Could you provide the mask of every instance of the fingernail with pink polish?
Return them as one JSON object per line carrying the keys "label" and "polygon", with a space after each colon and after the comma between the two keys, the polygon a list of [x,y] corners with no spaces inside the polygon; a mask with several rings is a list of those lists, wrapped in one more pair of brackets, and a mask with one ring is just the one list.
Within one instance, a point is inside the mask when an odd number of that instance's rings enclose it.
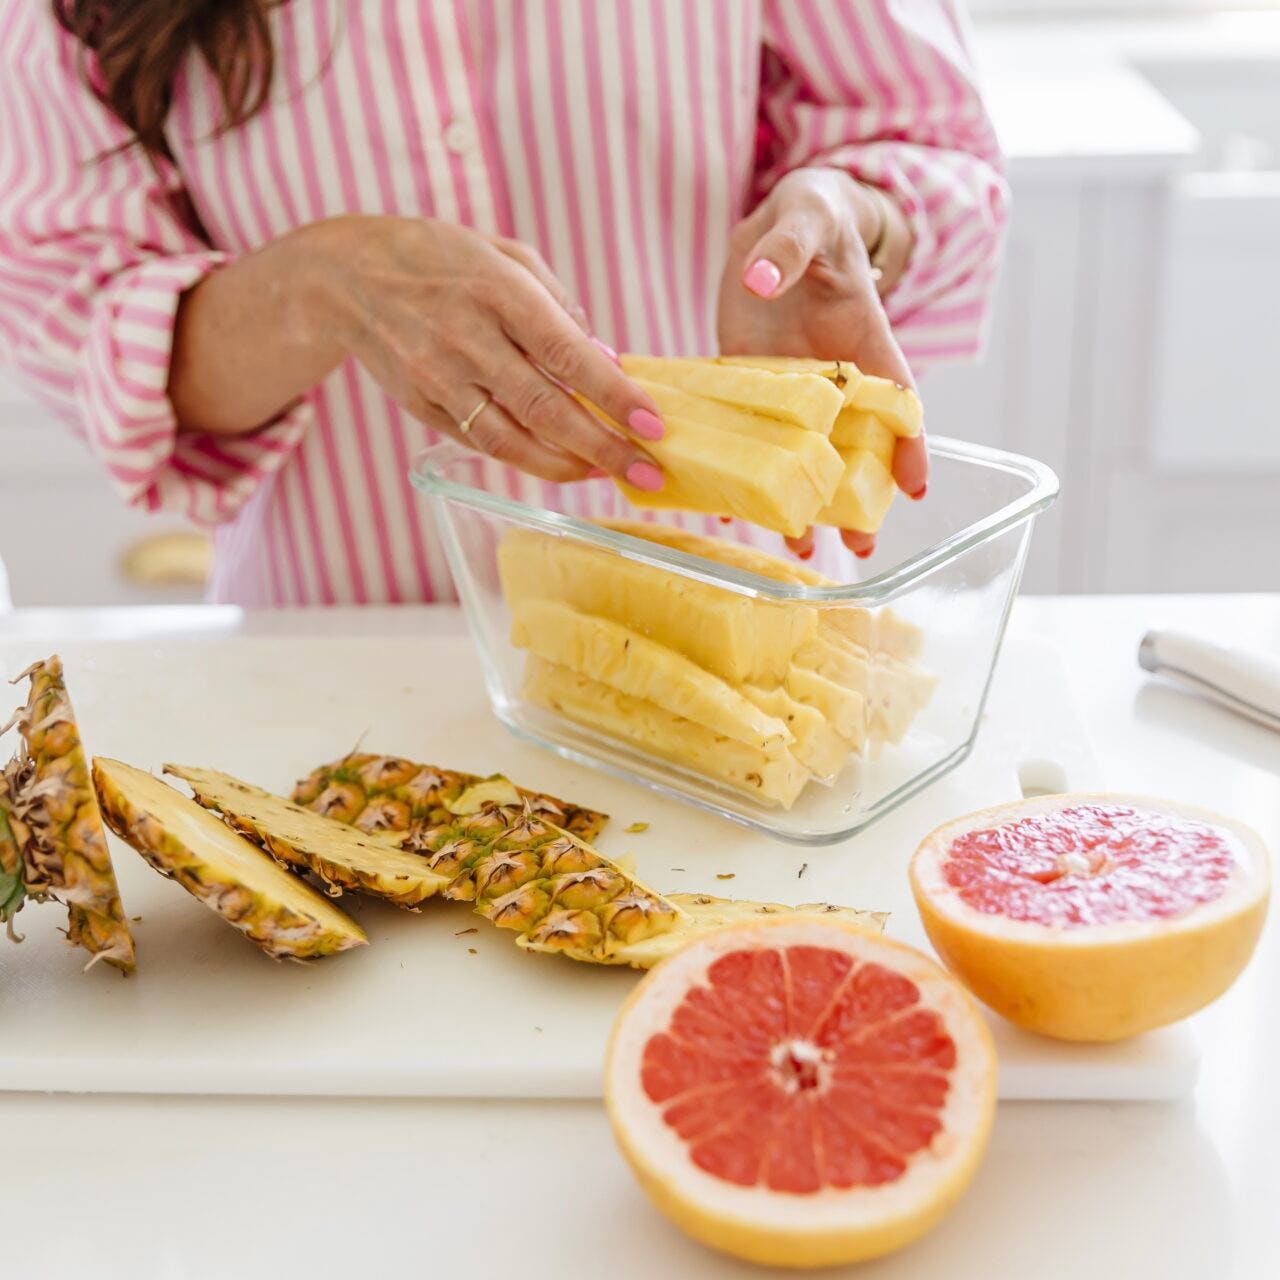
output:
{"label": "fingernail with pink polish", "polygon": [[777,265],[770,260],[761,258],[757,260],[748,268],[743,277],[744,286],[759,297],[766,298],[772,296],[781,282],[782,274]]}
{"label": "fingernail with pink polish", "polygon": [[629,414],[627,422],[630,428],[634,433],[644,439],[656,441],[662,439],[665,434],[665,428],[661,419],[654,413],[646,409],[636,409]]}
{"label": "fingernail with pink polish", "polygon": [[927,490],[927,483],[920,487],[917,491],[908,495],[913,501],[917,501],[921,500],[926,496]]}
{"label": "fingernail with pink polish", "polygon": [[874,548],[870,548],[865,550],[860,550],[855,552],[856,557],[862,560],[868,559],[873,553]]}
{"label": "fingernail with pink polish", "polygon": [[606,478],[608,474],[603,468],[593,467],[586,474],[585,479],[597,479]]}
{"label": "fingernail with pink polish", "polygon": [[662,489],[664,482],[663,472],[654,464],[644,461],[637,461],[630,466],[625,473],[625,478],[634,488],[648,492],[655,492]]}
{"label": "fingernail with pink polish", "polygon": [[604,354],[613,362],[620,365],[620,360],[616,351],[595,336],[591,336],[590,341]]}

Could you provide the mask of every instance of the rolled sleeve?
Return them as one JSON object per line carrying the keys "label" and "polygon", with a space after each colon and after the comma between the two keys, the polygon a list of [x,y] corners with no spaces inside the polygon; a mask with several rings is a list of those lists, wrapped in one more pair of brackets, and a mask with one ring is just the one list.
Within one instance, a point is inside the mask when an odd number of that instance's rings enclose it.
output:
{"label": "rolled sleeve", "polygon": [[84,435],[126,501],[148,509],[176,511],[204,524],[230,519],[265,478],[280,467],[303,434],[314,411],[305,400],[252,433],[233,436],[181,431],[167,393],[175,320],[182,294],[229,260],[210,246],[192,216],[178,171],[162,157],[144,157],[125,129],[95,96],[81,73],[82,49],[59,27],[47,5],[0,6],[0,178],[0,242],[0,349],[36,394]]}
{"label": "rolled sleeve", "polygon": [[253,432],[236,436],[180,431],[167,391],[175,319],[181,295],[229,259],[213,250],[148,260],[116,275],[94,301],[76,380],[76,401],[91,449],[101,460],[113,482],[129,503],[153,510],[176,510],[201,523],[217,523],[233,516],[267,475],[278,469],[304,433],[314,412],[305,400]]}

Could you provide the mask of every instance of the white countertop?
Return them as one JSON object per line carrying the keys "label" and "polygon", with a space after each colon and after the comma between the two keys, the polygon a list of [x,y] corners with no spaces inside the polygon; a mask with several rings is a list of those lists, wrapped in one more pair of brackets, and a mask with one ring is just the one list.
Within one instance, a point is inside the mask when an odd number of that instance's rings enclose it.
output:
{"label": "white countertop", "polygon": [[1130,181],[1157,178],[1190,165],[1201,145],[1198,131],[1143,73],[1143,67],[1280,60],[1280,12],[1189,14],[1131,20],[1111,19],[1095,15],[1072,21],[988,18],[975,24],[973,44],[989,106],[1014,181]]}
{"label": "white countertop", "polygon": [[[652,1210],[616,1151],[598,1103],[182,1098],[0,1095],[0,1191],[5,1227],[0,1274],[31,1279],[281,1280],[285,1277],[488,1276],[631,1278],[759,1275],[690,1244]],[[858,1277],[1136,1280],[1251,1280],[1272,1275],[1280,1241],[1275,1146],[1280,1127],[1280,1032],[1280,925],[1274,912],[1251,968],[1227,996],[1196,1019],[1204,1066],[1193,1101],[1174,1105],[1006,1104],[1000,1108],[990,1153],[969,1196],[929,1238],[894,1258],[857,1270]],[[1134,660],[1138,639],[1147,626],[1179,626],[1232,642],[1280,649],[1280,598],[1272,596],[1023,599],[1012,625],[1051,636],[1065,652],[1109,785],[1200,801],[1250,822],[1280,851],[1280,737],[1143,677]],[[6,632],[58,639],[163,632],[275,632],[304,625],[296,614],[242,616],[235,610],[35,612],[0,619]],[[308,614],[307,631],[458,625],[452,610]],[[430,992],[405,1017],[431,1017]]]}

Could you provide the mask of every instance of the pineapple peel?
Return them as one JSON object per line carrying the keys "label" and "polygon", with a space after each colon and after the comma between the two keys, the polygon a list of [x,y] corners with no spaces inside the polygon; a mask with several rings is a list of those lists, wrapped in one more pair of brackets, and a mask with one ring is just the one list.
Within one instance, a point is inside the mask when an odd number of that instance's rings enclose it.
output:
{"label": "pineapple peel", "polygon": [[853,909],[826,903],[808,903],[793,907],[781,904],[734,900],[699,894],[678,893],[667,896],[666,902],[678,912],[670,928],[660,933],[614,948],[606,956],[584,953],[569,946],[547,946],[528,936],[518,939],[518,946],[531,951],[561,951],[575,960],[650,969],[699,936],[724,927],[767,916],[817,916],[851,923],[869,932],[881,933],[888,918],[888,913]]}
{"label": "pineapple peel", "polygon": [[103,960],[127,975],[135,970],[134,945],[119,895],[100,810],[57,655],[32,664],[11,682],[30,681],[29,698],[3,728],[17,725],[22,740],[18,753],[0,772],[0,915],[11,938],[18,940],[11,923],[26,899],[59,901],[68,913],[67,941],[91,953],[86,969]]}
{"label": "pineapple peel", "polygon": [[[588,963],[648,968],[698,934],[741,919],[777,913],[836,914],[872,929],[883,928],[884,915],[821,904],[793,908],[771,903],[739,902],[697,894],[660,895],[634,875],[628,859],[610,859],[564,826],[548,818],[538,799],[500,776],[454,785],[451,798],[428,808],[430,813],[402,827],[402,849],[414,851],[445,884],[439,895],[447,900],[472,903],[475,911],[496,926],[518,933],[517,945],[527,951],[557,953]],[[430,767],[399,760],[393,770],[369,763],[386,757],[367,757],[354,769],[350,760],[316,770],[295,792],[295,800],[319,812],[327,806],[326,793],[341,776],[351,780],[360,769],[370,776],[413,777]],[[573,814],[588,812],[556,800],[559,811]],[[436,778],[466,776],[430,768]]]}

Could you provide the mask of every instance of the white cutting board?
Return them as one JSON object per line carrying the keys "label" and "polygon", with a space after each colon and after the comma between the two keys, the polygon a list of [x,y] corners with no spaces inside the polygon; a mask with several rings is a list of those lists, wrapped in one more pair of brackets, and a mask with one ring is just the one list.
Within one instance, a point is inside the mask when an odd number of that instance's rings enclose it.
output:
{"label": "white cutting board", "polygon": [[[102,966],[81,975],[81,954],[60,942],[58,908],[27,906],[18,919],[24,945],[0,944],[0,1085],[2,1089],[163,1093],[541,1097],[598,1097],[603,1049],[613,1015],[638,975],[518,952],[509,933],[495,930],[459,904],[430,903],[417,915],[351,896],[342,903],[368,930],[371,946],[312,965],[274,963],[112,838],[125,907],[136,922],[139,973],[128,981]],[[1059,654],[1043,642],[1010,638],[1000,663],[983,728],[971,759],[904,806],[841,846],[798,850],[516,741],[492,718],[471,646],[434,612],[418,611],[423,634],[277,637],[173,638],[59,644],[85,739],[93,751],[155,769],[166,761],[215,766],[281,792],[312,766],[341,755],[362,736],[367,748],[482,773],[503,770],[519,782],[606,810],[614,817],[598,843],[606,854],[635,854],[638,872],[655,887],[791,902],[822,900],[891,911],[890,934],[925,947],[904,869],[920,838],[943,819],[1020,794],[1020,783],[1085,790],[1100,783]],[[1198,1053],[1189,1031],[1181,1026],[1112,1046],[1071,1046],[1024,1034],[992,1016],[1000,1060],[1000,1095],[1010,1099],[1156,1099],[1183,1095],[1194,1083]],[[49,650],[47,641],[0,640],[0,670],[15,671]],[[634,820],[650,823],[643,835],[623,831]]]}

